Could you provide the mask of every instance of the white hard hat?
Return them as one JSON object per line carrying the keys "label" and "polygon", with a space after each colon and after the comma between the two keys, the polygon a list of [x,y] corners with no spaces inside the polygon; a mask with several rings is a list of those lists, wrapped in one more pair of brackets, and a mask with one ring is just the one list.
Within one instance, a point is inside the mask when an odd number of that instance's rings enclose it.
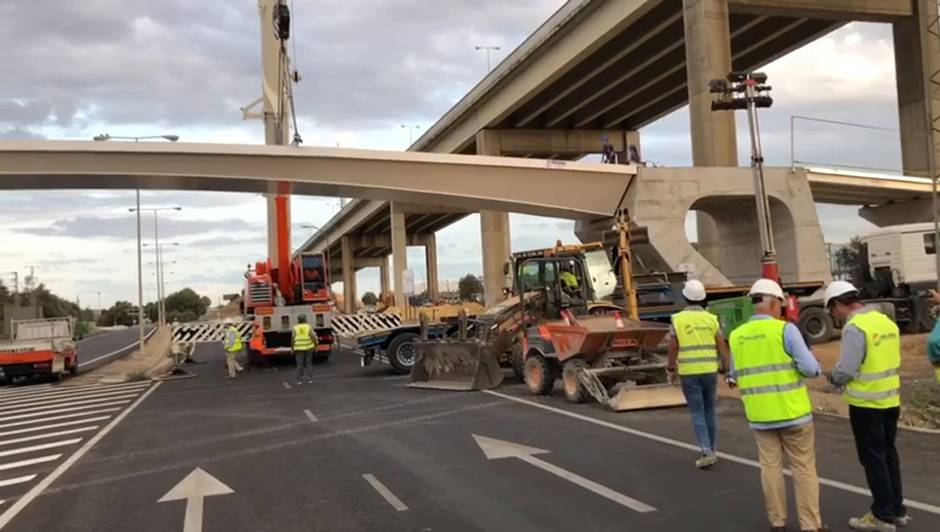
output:
{"label": "white hard hat", "polygon": [[752,286],[749,292],[748,296],[761,295],[767,295],[775,297],[781,301],[785,299],[783,291],[779,284],[772,280],[763,278],[757,280]]}
{"label": "white hard hat", "polygon": [[701,281],[695,279],[686,281],[686,282],[682,291],[682,295],[688,300],[698,302],[706,299],[706,292],[705,287]]}
{"label": "white hard hat", "polygon": [[837,298],[843,295],[854,292],[858,293],[858,290],[851,282],[838,280],[829,284],[826,288],[824,294],[824,304],[827,308],[832,299]]}
{"label": "white hard hat", "polygon": [[234,324],[234,320],[231,318],[225,318],[222,322],[226,325],[232,325]]}

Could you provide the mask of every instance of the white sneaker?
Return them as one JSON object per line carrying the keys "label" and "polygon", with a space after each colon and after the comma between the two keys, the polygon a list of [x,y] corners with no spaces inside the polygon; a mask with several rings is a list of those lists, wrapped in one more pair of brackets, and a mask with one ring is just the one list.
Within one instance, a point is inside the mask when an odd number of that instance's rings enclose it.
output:
{"label": "white sneaker", "polygon": [[898,527],[905,527],[909,526],[912,520],[911,516],[908,514],[900,517],[895,517],[894,524]]}
{"label": "white sneaker", "polygon": [[717,455],[713,452],[709,452],[701,457],[695,462],[695,466],[699,469],[706,469],[714,466],[718,461]]}
{"label": "white sneaker", "polygon": [[866,532],[896,532],[896,526],[895,524],[882,521],[869,512],[860,518],[851,518],[848,523],[850,528],[857,531]]}

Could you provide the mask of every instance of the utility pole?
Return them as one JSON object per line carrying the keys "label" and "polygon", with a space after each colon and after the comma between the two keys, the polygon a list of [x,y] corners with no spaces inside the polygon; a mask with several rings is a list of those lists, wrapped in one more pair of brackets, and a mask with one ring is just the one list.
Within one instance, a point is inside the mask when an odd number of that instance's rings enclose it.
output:
{"label": "utility pole", "polygon": [[487,64],[487,73],[491,72],[491,51],[498,51],[502,48],[499,46],[475,46],[475,50],[480,51],[482,50],[485,51]]}

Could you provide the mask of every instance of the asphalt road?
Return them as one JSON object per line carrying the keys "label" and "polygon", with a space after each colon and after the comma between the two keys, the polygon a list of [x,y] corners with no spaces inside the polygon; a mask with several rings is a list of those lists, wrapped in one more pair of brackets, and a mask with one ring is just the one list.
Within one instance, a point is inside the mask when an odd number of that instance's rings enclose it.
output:
{"label": "asphalt road", "polygon": [[[79,371],[85,372],[105,364],[110,361],[125,355],[137,347],[139,336],[139,328],[133,327],[98,333],[76,342],[78,349]],[[147,326],[146,333],[150,332],[153,326]]]}
{"label": "asphalt road", "polygon": [[[53,471],[30,493],[6,493],[0,521],[8,531],[183,531],[185,513],[191,513],[190,531],[575,531],[639,530],[750,532],[767,529],[752,438],[734,401],[722,401],[720,445],[725,455],[714,471],[695,471],[690,422],[682,409],[613,414],[595,405],[568,405],[560,395],[534,400],[517,384],[504,385],[496,394],[427,391],[405,388],[406,380],[379,368],[359,369],[352,354],[317,367],[314,385],[295,386],[289,365],[274,371],[253,371],[233,381],[224,380],[221,349],[203,345],[196,355],[209,363],[192,367],[198,378],[161,383],[131,405],[130,413],[60,475]],[[844,530],[848,518],[868,510],[862,475],[845,421],[821,417],[816,421],[824,519],[837,530]],[[940,437],[904,432],[900,441],[907,493],[914,502],[912,531],[940,531],[940,493],[936,489],[940,465]],[[520,444],[549,452],[489,460],[473,435]],[[198,468],[209,474],[194,485],[216,495],[184,501],[194,491],[170,490]],[[513,454],[484,439],[490,453]]]}

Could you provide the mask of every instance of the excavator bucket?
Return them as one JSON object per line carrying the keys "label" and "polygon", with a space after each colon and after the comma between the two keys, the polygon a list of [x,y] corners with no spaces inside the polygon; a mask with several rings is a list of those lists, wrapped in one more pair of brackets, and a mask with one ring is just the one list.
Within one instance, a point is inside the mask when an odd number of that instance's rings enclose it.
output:
{"label": "excavator bucket", "polygon": [[579,372],[578,377],[581,384],[588,393],[597,401],[609,409],[615,412],[645,409],[660,408],[685,405],[686,401],[681,389],[678,385],[668,384],[643,384],[625,378],[626,373],[620,368],[606,368],[602,369],[584,369]]}
{"label": "excavator bucket", "polygon": [[449,339],[445,340],[415,340],[417,358],[410,375],[409,387],[433,389],[466,391],[496,388],[502,382],[503,372],[499,365],[498,357],[492,348],[477,339],[460,340]]}

